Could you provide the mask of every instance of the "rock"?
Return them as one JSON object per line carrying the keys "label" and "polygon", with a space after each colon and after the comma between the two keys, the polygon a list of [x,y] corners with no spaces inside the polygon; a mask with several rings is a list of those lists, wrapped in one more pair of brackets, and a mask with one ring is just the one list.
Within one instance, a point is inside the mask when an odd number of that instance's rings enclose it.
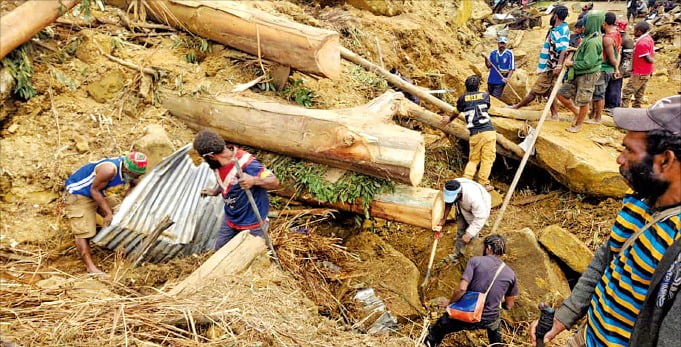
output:
{"label": "rock", "polygon": [[552,225],[543,229],[538,235],[539,243],[573,270],[580,273],[585,271],[593,256],[593,254],[576,236],[557,225]]}
{"label": "rock", "polygon": [[[501,97],[501,101],[507,104],[514,104],[518,102],[529,92],[528,83],[528,76],[526,72],[522,69],[517,69],[513,74],[510,79],[505,88]],[[514,90],[519,96],[519,97],[512,91]]]}
{"label": "rock", "polygon": [[10,97],[14,88],[15,84],[15,80],[8,69],[4,67],[0,69],[0,103]]}
{"label": "rock", "polygon": [[90,150],[89,145],[89,144],[86,137],[81,136],[76,136],[75,138],[76,142],[75,146],[76,146],[77,151],[82,154],[87,152]]}
{"label": "rock", "polygon": [[496,190],[494,190],[490,192],[491,198],[491,208],[495,208],[503,204],[503,196]]}
{"label": "rock", "polygon": [[142,152],[147,155],[149,163],[148,170],[152,168],[164,158],[174,152],[173,146],[167,134],[161,125],[157,124],[151,124],[145,128],[145,135],[135,142],[133,146],[133,150]]}
{"label": "rock", "polygon": [[[543,169],[547,170],[551,176],[574,192],[583,193],[593,196],[610,197],[622,197],[628,189],[627,185],[619,172],[619,167],[616,160],[620,150],[609,145],[601,145],[593,141],[594,138],[609,138],[608,142],[616,144],[622,142],[623,134],[616,129],[602,125],[585,124],[579,133],[574,134],[564,131],[568,124],[564,122],[546,121],[536,143],[536,154],[535,158]],[[517,143],[522,142],[517,133],[524,124],[524,121],[498,117],[492,117],[493,123],[498,133]],[[493,108],[499,107],[493,104]],[[493,109],[489,113],[494,114]]]}
{"label": "rock", "polygon": [[490,6],[486,2],[482,0],[469,0],[467,1],[463,1],[463,3],[470,3],[471,7],[471,13],[470,18],[474,20],[479,20],[484,19],[492,15],[492,10]]}
{"label": "rock", "polygon": [[665,68],[659,68],[654,71],[654,76],[669,76],[669,73],[667,69]]}
{"label": "rock", "polygon": [[[504,311],[515,321],[526,321],[536,319],[538,312],[536,307],[539,302],[549,302],[556,303],[567,297],[571,293],[567,280],[557,263],[551,259],[538,243],[534,233],[528,228],[504,233],[507,238],[507,254],[505,258],[506,264],[512,268],[517,276],[520,293],[516,300],[516,305],[511,311]],[[480,246],[468,245],[467,252],[474,252],[475,255],[480,254],[482,241],[478,241]]]}
{"label": "rock", "polygon": [[488,71],[488,69],[484,63],[477,63],[469,62],[469,66],[472,71],[477,75],[483,77],[487,75]]}
{"label": "rock", "polygon": [[351,237],[346,244],[346,247],[360,255],[362,262],[358,268],[359,273],[365,272],[367,274],[356,280],[362,281],[362,287],[366,288],[370,287],[374,289],[384,301],[389,311],[397,317],[413,317],[420,314],[421,305],[418,290],[420,274],[415,265],[403,255],[375,234],[368,232],[362,232]]}
{"label": "rock", "polygon": [[82,39],[80,44],[79,44],[75,54],[81,60],[89,64],[94,64],[102,56],[102,52],[108,54],[112,54],[112,40],[110,36],[100,34],[90,29],[83,29],[80,33]]}
{"label": "rock", "polygon": [[19,127],[20,126],[16,123],[13,124],[7,128],[7,131],[12,134],[14,134],[17,130]]}
{"label": "rock", "polygon": [[88,94],[96,101],[100,103],[104,103],[115,96],[123,88],[125,81],[125,77],[120,71],[113,70],[103,76],[103,78],[93,82],[87,86]]}
{"label": "rock", "polygon": [[513,49],[513,54],[517,64],[518,60],[522,59],[527,56],[527,52],[521,49]]}
{"label": "rock", "polygon": [[347,3],[356,8],[359,9],[368,11],[375,15],[386,16],[392,17],[401,14],[403,11],[398,2],[394,2],[385,0],[347,0]]}

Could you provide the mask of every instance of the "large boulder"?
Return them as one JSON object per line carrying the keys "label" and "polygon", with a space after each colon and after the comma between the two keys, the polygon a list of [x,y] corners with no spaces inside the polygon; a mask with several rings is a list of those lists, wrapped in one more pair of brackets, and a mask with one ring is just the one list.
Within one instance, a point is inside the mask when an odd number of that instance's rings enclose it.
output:
{"label": "large boulder", "polygon": [[418,290],[420,274],[415,264],[375,234],[368,232],[361,232],[348,240],[346,245],[349,249],[359,255],[362,261],[359,266],[359,272],[367,274],[356,280],[363,282],[362,288],[373,288],[384,301],[388,310],[397,317],[414,317],[420,314],[421,305]]}
{"label": "large boulder", "polygon": [[[507,254],[505,258],[506,264],[512,268],[517,276],[520,292],[513,309],[505,313],[506,317],[516,321],[524,321],[536,319],[538,315],[537,305],[541,302],[558,303],[571,294],[567,280],[558,264],[549,257],[539,244],[533,231],[528,228],[520,230],[503,233],[507,238]],[[480,251],[481,247],[477,247],[476,252]]]}
{"label": "large boulder", "polygon": [[552,254],[562,261],[573,270],[579,273],[583,273],[586,269],[593,256],[593,252],[588,248],[574,235],[557,225],[552,225],[545,228],[538,233],[538,241],[543,246]]}
{"label": "large boulder", "polygon": [[135,142],[133,147],[135,151],[139,151],[146,154],[149,162],[148,167],[150,169],[152,168],[167,156],[173,153],[175,150],[167,134],[161,125],[157,124],[150,124],[145,129],[145,135]]}
{"label": "large boulder", "polygon": [[[536,143],[536,159],[541,167],[547,170],[551,176],[574,192],[603,197],[622,197],[628,189],[627,185],[619,172],[619,165],[615,162],[620,150],[616,147],[622,142],[623,134],[616,129],[598,124],[584,124],[580,132],[573,134],[564,130],[570,123],[551,121],[546,121]],[[493,117],[493,123],[498,133],[519,144],[522,140],[518,136],[518,132],[524,125],[526,121],[497,117]],[[489,112],[494,115],[496,105]],[[535,122],[531,122],[531,126],[536,126]]]}
{"label": "large boulder", "polygon": [[100,103],[104,103],[116,96],[124,86],[126,80],[124,75],[120,71],[114,70],[106,74],[101,78],[89,84],[87,87],[88,94],[96,101]]}

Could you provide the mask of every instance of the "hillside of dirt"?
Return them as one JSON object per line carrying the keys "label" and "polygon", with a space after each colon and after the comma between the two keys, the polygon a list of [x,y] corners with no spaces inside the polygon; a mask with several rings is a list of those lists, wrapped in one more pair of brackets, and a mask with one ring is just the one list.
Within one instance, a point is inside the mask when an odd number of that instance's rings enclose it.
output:
{"label": "hillside of dirt", "polygon": [[[278,271],[262,257],[245,272],[191,298],[180,300],[162,294],[198,267],[211,254],[198,254],[160,264],[144,264],[134,269],[121,254],[95,247],[92,254],[97,265],[113,277],[101,282],[86,275],[63,212],[64,179],[86,162],[135,150],[151,128],[162,128],[173,151],[191,142],[196,133],[159,105],[155,92],[160,88],[196,95],[219,95],[271,71],[276,64],[182,31],[126,27],[126,19],[133,16],[108,5],[103,11],[92,5],[89,20],[78,6],[41,32],[26,48],[34,71],[30,80],[37,94],[28,100],[3,95],[0,118],[0,340],[21,345],[199,345],[314,346],[403,346],[415,343],[423,333],[425,318],[432,323],[442,312],[430,302],[440,296],[449,297],[459,281],[464,264],[450,265],[438,262],[453,251],[456,226],[448,223],[437,248],[431,285],[400,305],[411,314],[399,318],[397,332],[376,336],[367,334],[373,313],[367,313],[353,297],[359,289],[371,287],[388,303],[405,299],[400,283],[422,283],[434,238],[432,231],[398,223],[346,213],[320,217],[275,219],[272,227],[279,252],[292,255],[285,271]],[[422,88],[456,90],[441,97],[451,104],[464,89],[463,82],[483,62],[478,53],[496,48],[495,38],[483,36],[491,10],[482,0],[424,1],[292,1],[256,2],[257,8],[299,23],[337,31],[342,45],[371,61],[379,61],[379,45],[385,68],[395,67]],[[595,198],[571,192],[540,168],[527,168],[501,225],[502,233],[528,228],[535,232],[556,224],[578,237],[591,250],[605,240],[620,203],[615,198]],[[345,108],[364,104],[390,88],[382,77],[342,60],[342,75],[336,81],[293,70],[282,90],[276,91],[267,83],[259,83],[245,92],[318,109]],[[412,120],[398,120],[401,125],[426,133],[426,159],[424,179],[420,186],[440,189],[445,181],[462,175],[467,158],[467,143],[450,140],[444,133]],[[678,92],[681,76],[676,60],[681,50],[681,36],[660,44],[656,59],[657,72],[647,87],[647,104]],[[526,30],[508,30],[509,40],[530,85],[549,19],[543,16],[544,26]],[[533,298],[526,298],[517,315],[504,314],[504,338],[513,345],[527,345],[529,318],[536,313]],[[503,197],[515,173],[517,162],[499,157],[492,172],[492,182]],[[452,334],[446,341],[447,346],[484,345],[487,340],[484,331]],[[108,58],[104,54],[160,72],[157,80]],[[315,241],[287,238],[286,232],[295,226],[310,229]],[[625,1],[597,2],[594,7],[624,13]],[[550,267],[572,284],[577,275],[559,267],[553,259]],[[3,15],[23,2],[9,0],[0,4]],[[271,199],[276,210],[294,204],[282,198]],[[519,276],[533,276],[535,268],[515,268]],[[324,260],[342,268],[341,274],[323,267]],[[499,209],[494,209],[483,234],[488,233]],[[544,103],[534,102],[529,109],[541,110]],[[219,311],[219,317],[198,318]],[[109,192],[122,198],[123,190]],[[578,14],[570,13],[571,23]]]}

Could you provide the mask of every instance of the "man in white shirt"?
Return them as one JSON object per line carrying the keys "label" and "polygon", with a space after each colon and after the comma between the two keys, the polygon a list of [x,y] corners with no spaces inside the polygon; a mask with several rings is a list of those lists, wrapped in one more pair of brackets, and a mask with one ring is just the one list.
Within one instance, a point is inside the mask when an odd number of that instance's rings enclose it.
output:
{"label": "man in white shirt", "polygon": [[445,211],[444,216],[438,225],[443,227],[453,206],[456,205],[457,212],[456,216],[457,228],[457,235],[454,254],[450,255],[447,259],[449,261],[454,261],[458,259],[466,246],[472,239],[476,238],[490,216],[491,204],[491,196],[483,186],[472,180],[465,178],[459,178],[446,182],[443,192],[444,193]]}

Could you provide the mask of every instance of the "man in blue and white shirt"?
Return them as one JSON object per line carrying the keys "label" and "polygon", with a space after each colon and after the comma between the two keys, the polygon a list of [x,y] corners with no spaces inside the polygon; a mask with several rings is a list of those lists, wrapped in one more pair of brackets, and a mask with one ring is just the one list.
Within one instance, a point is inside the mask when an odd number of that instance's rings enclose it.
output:
{"label": "man in blue and white shirt", "polygon": [[511,77],[515,69],[515,60],[512,51],[506,49],[507,37],[502,36],[498,38],[498,49],[491,52],[488,59],[486,56],[486,65],[490,70],[489,76],[487,81],[489,94],[497,98],[501,98],[505,86],[507,82]]}
{"label": "man in blue and white shirt", "polygon": [[[559,5],[553,8],[550,22],[552,27],[548,32],[539,57],[539,62],[537,68],[538,77],[529,94],[517,104],[512,106],[513,109],[518,109],[530,103],[538,96],[547,96],[550,94],[557,77],[562,69],[562,65],[569,46],[570,29],[565,21],[569,12],[566,6]],[[552,118],[557,118],[557,110],[552,103],[551,108]]]}

